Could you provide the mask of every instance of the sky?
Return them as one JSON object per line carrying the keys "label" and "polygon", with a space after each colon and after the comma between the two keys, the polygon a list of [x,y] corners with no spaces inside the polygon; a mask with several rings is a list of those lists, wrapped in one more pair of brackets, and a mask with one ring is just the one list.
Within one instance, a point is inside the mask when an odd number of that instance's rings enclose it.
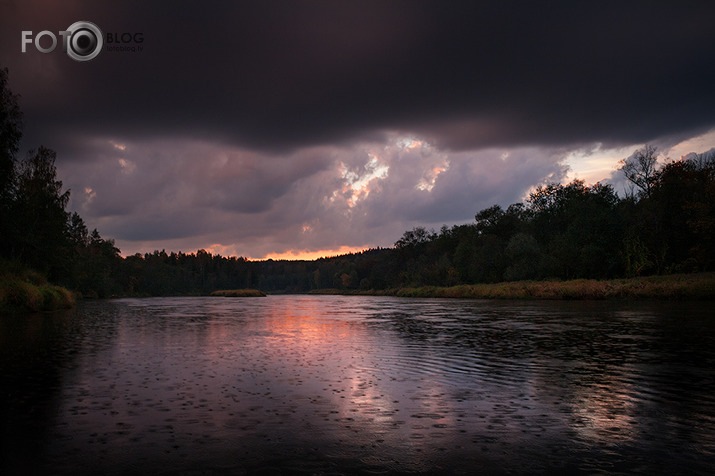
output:
{"label": "sky", "polygon": [[[23,151],[43,145],[57,151],[57,173],[72,196],[68,208],[79,213],[89,227],[114,240],[124,256],[157,250],[193,252],[199,250],[254,259],[310,259],[376,247],[389,247],[415,225],[433,228],[471,222],[479,209],[522,201],[537,185],[583,179],[586,183],[609,182],[621,193],[625,186],[617,163],[645,144],[657,145],[663,161],[715,148],[715,3],[708,1],[533,2],[529,1],[261,1],[72,1],[0,0],[0,67],[8,67],[10,88],[19,95],[24,117]],[[94,59],[77,62],[62,51],[61,34],[76,21],[90,21],[103,31],[104,47]],[[42,53],[33,40],[47,29],[61,39],[55,51]],[[47,34],[38,45],[46,51],[52,41]],[[23,54],[23,31],[33,32]]]}

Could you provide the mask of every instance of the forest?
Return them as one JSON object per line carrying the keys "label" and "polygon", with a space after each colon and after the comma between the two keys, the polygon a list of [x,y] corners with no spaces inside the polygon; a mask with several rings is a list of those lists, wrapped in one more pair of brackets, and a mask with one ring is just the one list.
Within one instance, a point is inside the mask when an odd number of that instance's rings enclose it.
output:
{"label": "forest", "polygon": [[218,289],[256,288],[266,292],[299,293],[324,289],[375,291],[405,287],[436,286],[530,280],[602,279],[715,270],[715,150],[659,164],[657,148],[647,145],[621,162],[621,171],[632,187],[622,198],[607,184],[588,185],[578,179],[568,184],[544,184],[535,189],[524,202],[503,207],[498,204],[478,211],[472,223],[442,227],[438,232],[421,227],[406,231],[392,246],[311,261],[254,261],[239,257],[226,257],[199,250],[194,253],[157,251],[123,257],[112,239],[104,239],[96,229],[89,231],[81,216],[66,209],[70,195],[58,178],[55,166],[56,152],[42,145],[19,158],[19,147],[22,136],[22,117],[17,96],[8,89],[8,71],[0,68],[0,277],[27,269],[84,297],[206,295]]}

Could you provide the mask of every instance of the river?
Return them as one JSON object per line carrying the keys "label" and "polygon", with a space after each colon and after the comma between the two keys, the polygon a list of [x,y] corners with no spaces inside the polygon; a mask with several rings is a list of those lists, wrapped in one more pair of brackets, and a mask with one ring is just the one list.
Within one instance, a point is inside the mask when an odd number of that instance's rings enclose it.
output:
{"label": "river", "polygon": [[344,296],[270,296],[263,298],[153,298],[79,302],[77,308],[63,313],[0,317],[0,414],[2,421],[0,474],[95,474],[364,474],[407,473],[456,474],[712,474],[715,469],[715,318],[710,303],[624,302],[480,301]]}

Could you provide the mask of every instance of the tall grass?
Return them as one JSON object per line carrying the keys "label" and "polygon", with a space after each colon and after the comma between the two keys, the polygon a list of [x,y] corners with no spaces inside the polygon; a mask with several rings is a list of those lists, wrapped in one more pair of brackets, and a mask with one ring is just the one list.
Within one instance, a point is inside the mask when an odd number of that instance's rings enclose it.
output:
{"label": "tall grass", "polygon": [[5,276],[0,277],[0,308],[33,311],[31,312],[49,311],[72,308],[75,304],[75,296],[67,289],[44,282],[34,282],[23,277]]}
{"label": "tall grass", "polygon": [[699,273],[695,274],[681,274],[610,280],[583,279],[564,281],[526,281],[440,287],[429,286],[394,290],[394,295],[408,297],[474,298],[481,299],[535,299],[582,300],[619,299],[669,299],[710,300],[715,299],[715,273]]}

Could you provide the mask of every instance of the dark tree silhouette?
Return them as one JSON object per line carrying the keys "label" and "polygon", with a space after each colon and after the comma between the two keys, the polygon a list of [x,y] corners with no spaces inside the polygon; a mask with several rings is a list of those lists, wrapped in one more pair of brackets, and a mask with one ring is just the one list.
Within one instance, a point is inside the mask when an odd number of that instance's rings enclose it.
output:
{"label": "dark tree silhouette", "polygon": [[70,243],[66,234],[69,215],[65,210],[71,192],[62,190],[62,182],[57,179],[55,164],[56,152],[41,145],[36,151],[30,151],[27,158],[19,165],[17,181],[16,199],[13,214],[15,225],[19,232],[19,238],[15,246],[14,255],[33,268],[48,273],[51,279],[56,279],[66,272],[68,253]]}
{"label": "dark tree silhouette", "polygon": [[8,86],[8,70],[0,67],[0,228],[2,232],[0,236],[0,257],[10,258],[11,254],[12,243],[17,233],[11,223],[11,205],[14,199],[14,191],[16,175],[16,159],[22,134],[22,115],[18,103],[18,96],[11,91]]}
{"label": "dark tree silhouette", "polygon": [[621,166],[620,169],[629,182],[639,189],[639,196],[649,198],[656,179],[658,156],[656,146],[647,145],[642,148],[635,151],[633,155],[620,161]]}

